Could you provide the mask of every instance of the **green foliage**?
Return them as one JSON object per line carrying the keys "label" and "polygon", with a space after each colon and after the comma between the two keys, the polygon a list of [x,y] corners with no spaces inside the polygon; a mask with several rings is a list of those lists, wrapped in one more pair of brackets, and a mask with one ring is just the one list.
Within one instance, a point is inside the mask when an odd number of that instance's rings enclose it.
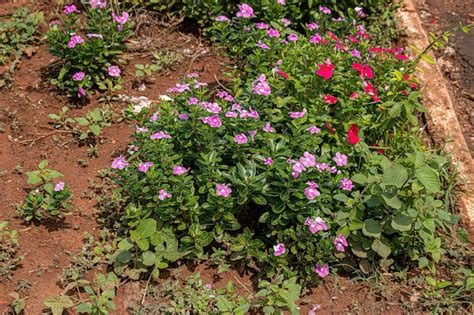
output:
{"label": "green foliage", "polygon": [[27,173],[27,184],[35,186],[27,195],[25,202],[18,209],[20,214],[27,223],[32,220],[41,221],[44,217],[51,218],[62,218],[68,214],[67,209],[71,207],[70,200],[72,197],[72,193],[64,182],[59,182],[54,185],[54,180],[64,175],[59,172],[48,168],[48,160],[43,160],[38,165],[38,169]]}
{"label": "green foliage", "polygon": [[90,111],[83,117],[75,117],[76,126],[74,127],[75,131],[78,135],[79,140],[85,140],[92,137],[97,139],[101,134],[103,128],[111,126],[111,122],[113,113],[108,106],[103,108],[96,108]]}
{"label": "green foliage", "polygon": [[[83,13],[74,12],[62,15],[57,23],[52,24],[47,34],[50,53],[59,58],[58,65],[58,70],[54,79],[50,81],[60,89],[66,91],[71,97],[80,98],[92,93],[94,89],[115,91],[121,88],[120,74],[110,74],[109,66],[118,66],[119,56],[126,48],[125,40],[133,34],[130,21],[126,21],[123,25],[117,22],[112,15],[113,10],[111,4],[104,8],[93,9],[91,5],[84,1]],[[80,42],[74,43],[75,36],[80,36]],[[129,13],[113,11],[119,16]],[[84,74],[78,77],[72,77],[79,72]]]}
{"label": "green foliage", "polygon": [[17,59],[21,58],[24,54],[31,56],[34,44],[39,41],[38,26],[44,23],[44,16],[43,12],[39,12],[31,13],[25,6],[16,11],[10,16],[6,16],[0,17],[0,66],[6,63],[13,58]]}
{"label": "green foliage", "polygon": [[16,314],[18,315],[23,314],[26,307],[26,297],[22,298],[20,297],[19,293],[15,292],[13,292],[8,295],[13,298],[13,300],[10,305],[10,310],[11,314]]}
{"label": "green foliage", "polygon": [[300,314],[296,303],[300,296],[301,292],[301,285],[297,283],[297,277],[293,277],[284,281],[281,276],[276,282],[260,281],[258,285],[259,289],[256,295],[257,299],[256,306],[262,309],[264,314],[283,314],[286,309],[292,314]]}
{"label": "green foliage", "polygon": [[0,221],[0,279],[11,279],[11,272],[16,268],[23,257],[17,255],[18,238],[17,231],[8,229],[8,221]]}

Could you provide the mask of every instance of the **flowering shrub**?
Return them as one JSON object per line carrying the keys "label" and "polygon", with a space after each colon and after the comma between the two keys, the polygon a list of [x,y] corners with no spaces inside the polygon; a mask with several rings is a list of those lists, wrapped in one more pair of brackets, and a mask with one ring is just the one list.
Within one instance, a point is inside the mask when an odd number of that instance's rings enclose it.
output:
{"label": "flowering shrub", "polygon": [[56,78],[50,81],[62,90],[66,90],[71,97],[83,98],[90,94],[93,89],[98,88],[102,90],[116,90],[121,88],[120,83],[121,70],[118,64],[118,57],[126,47],[125,40],[132,35],[131,26],[128,13],[124,11],[120,13],[112,10],[114,9],[104,1],[89,1],[83,5],[82,11],[72,4],[64,6],[61,18],[50,23],[50,29],[47,34],[50,52],[59,59],[60,69]]}
{"label": "flowering shrub", "polygon": [[136,132],[126,156],[118,156],[112,163],[120,193],[124,196],[125,212],[121,218],[131,229],[129,236],[120,243],[114,270],[136,276],[148,266],[156,273],[181,257],[204,257],[213,248],[222,247],[231,261],[244,263],[271,278],[276,274],[297,275],[308,281],[324,277],[341,265],[368,272],[373,264],[395,269],[415,260],[423,267],[438,262],[444,250],[436,231],[456,222],[456,218],[446,211],[443,203],[442,184],[448,160],[426,149],[419,140],[417,112],[424,111],[412,72],[413,67],[402,49],[391,49],[374,46],[364,28],[345,25],[346,33],[330,31],[331,21],[325,8],[320,8],[319,25],[309,24],[306,36],[288,28],[285,22],[267,24],[250,22],[254,15],[250,7],[241,5],[235,21],[222,17],[217,19],[214,36],[228,47],[229,53],[240,61],[241,68],[231,91],[222,91],[212,94],[194,73],[168,91],[174,96],[169,100],[164,100],[156,110],[146,106],[134,109],[137,120]]}

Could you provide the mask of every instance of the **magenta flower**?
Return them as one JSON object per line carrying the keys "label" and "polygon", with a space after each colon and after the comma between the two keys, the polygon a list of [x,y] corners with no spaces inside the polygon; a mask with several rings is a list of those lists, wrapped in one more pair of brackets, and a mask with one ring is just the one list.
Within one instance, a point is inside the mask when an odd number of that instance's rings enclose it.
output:
{"label": "magenta flower", "polygon": [[189,115],[187,114],[179,114],[178,117],[180,120],[187,120],[189,119]]}
{"label": "magenta flower", "polygon": [[249,4],[243,3],[239,5],[238,4],[239,10],[236,15],[238,17],[243,18],[247,18],[254,17],[255,15],[253,11],[253,8],[248,5]]}
{"label": "magenta flower", "polygon": [[316,157],[312,154],[306,151],[303,155],[299,160],[305,167],[312,167],[316,166]]}
{"label": "magenta flower", "polygon": [[257,79],[253,81],[253,93],[259,95],[268,96],[270,93],[271,95],[271,89],[266,79],[266,76],[263,74],[261,74]]}
{"label": "magenta flower", "polygon": [[356,49],[353,50],[349,53],[354,57],[361,59],[361,53]]}
{"label": "magenta flower", "polygon": [[267,35],[270,37],[278,37],[280,36],[280,32],[278,30],[271,28],[267,31]]}
{"label": "magenta flower", "polygon": [[148,128],[144,127],[139,127],[141,126],[136,125],[136,133],[145,133],[149,131]]}
{"label": "magenta flower", "polygon": [[315,34],[311,36],[309,40],[310,43],[320,43],[322,42],[322,38],[320,34]]}
{"label": "magenta flower", "polygon": [[353,187],[353,184],[351,180],[347,178],[343,178],[340,182],[340,187],[342,190],[351,191]]}
{"label": "magenta flower", "polygon": [[234,141],[238,144],[244,144],[248,142],[248,140],[246,136],[244,135],[246,134],[238,134],[234,136]]}
{"label": "magenta flower", "polygon": [[120,77],[121,73],[121,69],[117,66],[113,65],[108,67],[108,72],[109,76],[114,77]]}
{"label": "magenta flower", "polygon": [[281,5],[285,5],[286,4],[286,0],[276,0],[277,3]]}
{"label": "magenta flower", "polygon": [[272,158],[270,157],[268,157],[263,160],[264,165],[272,165],[274,162]]}
{"label": "magenta flower", "polygon": [[317,197],[320,196],[321,193],[318,191],[317,186],[311,185],[304,189],[304,193],[307,199],[309,200],[313,200]]}
{"label": "magenta flower", "polygon": [[59,182],[55,185],[54,190],[56,192],[62,191],[65,187],[65,183],[61,181]]}
{"label": "magenta flower", "polygon": [[86,92],[81,86],[78,91],[77,97],[78,95],[78,97],[82,97],[86,96]]}
{"label": "magenta flower", "polygon": [[75,13],[80,13],[80,12],[75,5],[66,5],[64,8],[63,13],[68,14],[66,15],[70,14]]}
{"label": "magenta flower", "polygon": [[225,113],[225,117],[230,118],[235,118],[239,116],[240,115],[236,112],[232,111],[229,111]]}
{"label": "magenta flower", "polygon": [[215,21],[220,22],[229,22],[230,20],[227,16],[221,15],[219,17],[218,15],[215,19]]}
{"label": "magenta flower", "polygon": [[190,91],[189,84],[184,84],[176,83],[175,87],[170,88],[166,91],[173,93],[181,93],[185,91]]}
{"label": "magenta flower", "polygon": [[182,166],[175,165],[174,167],[173,165],[173,174],[179,176],[184,174],[189,171],[188,170],[188,169]]}
{"label": "magenta flower", "polygon": [[313,125],[311,126],[310,127],[306,129],[309,133],[314,134],[320,133],[321,131],[321,129]]}
{"label": "magenta flower", "polygon": [[319,5],[321,6],[319,6],[319,11],[325,14],[329,14],[328,15],[332,13],[332,11],[328,8],[324,6]]}
{"label": "magenta flower", "polygon": [[255,25],[257,29],[262,29],[260,30],[267,29],[269,28],[268,24],[261,22],[257,23]]}
{"label": "magenta flower", "polygon": [[278,244],[273,246],[274,252],[274,256],[278,257],[279,256],[285,253],[286,249],[284,244],[282,243],[278,243]]}
{"label": "magenta flower", "polygon": [[81,71],[74,73],[72,77],[73,80],[76,81],[82,81],[85,76],[85,73]]}
{"label": "magenta flower", "polygon": [[335,66],[333,64],[329,63],[324,63],[319,65],[319,69],[316,72],[317,75],[321,77],[325,80],[327,80],[333,76]]}
{"label": "magenta flower", "polygon": [[107,4],[106,3],[104,0],[90,0],[89,3],[92,7],[94,9],[101,8],[105,8]]}
{"label": "magenta flower", "polygon": [[155,164],[152,162],[143,162],[145,163],[140,163],[139,166],[139,171],[145,173],[150,169],[148,168],[150,168]]}
{"label": "magenta flower", "polygon": [[289,34],[287,38],[288,40],[289,41],[297,41],[298,39],[298,35],[296,34],[290,34],[290,36]]}
{"label": "magenta flower", "polygon": [[162,200],[162,201],[168,198],[171,198],[172,196],[172,195],[168,193],[165,189],[161,189],[159,192],[158,197],[158,199]]}
{"label": "magenta flower", "polygon": [[326,223],[322,218],[318,217],[312,219],[308,217],[305,222],[305,225],[307,225],[309,229],[312,234],[315,234],[320,231],[324,231],[328,230],[328,227]]}
{"label": "magenta flower", "polygon": [[155,112],[156,113],[151,114],[153,115],[151,116],[149,121],[152,122],[156,122],[159,117],[159,114]]}
{"label": "magenta flower", "polygon": [[189,98],[187,102],[189,106],[190,105],[195,105],[199,103],[199,100],[197,98],[193,97]]}
{"label": "magenta flower", "polygon": [[343,154],[339,153],[341,152],[336,152],[335,156],[333,157],[333,161],[335,162],[337,166],[343,166],[347,165],[348,159],[347,155]]}
{"label": "magenta flower", "polygon": [[231,188],[226,184],[216,184],[215,188],[216,192],[216,196],[220,196],[225,198],[229,197],[232,192]]}
{"label": "magenta flower", "polygon": [[117,15],[114,13],[112,13],[112,16],[114,20],[115,21],[121,25],[124,25],[127,21],[129,18],[129,14],[127,12],[123,12],[121,15]]}
{"label": "magenta flower", "polygon": [[210,116],[202,118],[202,122],[207,124],[211,127],[214,128],[218,128],[222,126],[222,123],[219,117],[219,115],[215,114],[217,115],[211,116]]}
{"label": "magenta flower", "polygon": [[305,166],[303,165],[304,164],[298,161],[294,161],[293,164],[292,168],[293,172],[297,173],[298,174],[299,174],[306,170]]}
{"label": "magenta flower", "polygon": [[68,43],[68,48],[73,49],[71,48],[75,48],[75,46],[79,44],[84,43],[84,39],[79,35],[72,35]]}
{"label": "magenta flower", "polygon": [[344,252],[346,247],[348,246],[348,243],[345,237],[341,234],[340,234],[334,239],[333,243],[335,246],[337,251],[342,252]]}
{"label": "magenta flower", "polygon": [[271,125],[269,122],[266,122],[264,127],[263,130],[263,131],[268,132],[275,132],[275,130]]}
{"label": "magenta flower", "polygon": [[115,158],[112,163],[112,166],[110,166],[114,169],[117,169],[122,170],[130,164],[125,160],[126,159],[122,156],[118,156],[120,157]]}
{"label": "magenta flower", "polygon": [[317,264],[315,267],[315,272],[322,278],[326,277],[329,273],[329,268],[328,264],[321,265],[323,266]]}
{"label": "magenta flower", "polygon": [[302,109],[304,110],[300,112],[289,112],[289,114],[290,118],[295,119],[301,118],[305,116],[307,112],[306,109]]}
{"label": "magenta flower", "polygon": [[306,26],[308,30],[315,30],[319,28],[319,25],[317,23],[313,22],[309,23]]}
{"label": "magenta flower", "polygon": [[354,10],[359,18],[365,18],[366,16],[365,12],[364,12],[363,8],[359,7],[355,7]]}
{"label": "magenta flower", "polygon": [[332,95],[325,95],[323,99],[325,103],[330,104],[330,105],[334,104],[338,101],[337,97],[336,97]]}
{"label": "magenta flower", "polygon": [[261,49],[266,49],[266,50],[270,49],[270,47],[262,41],[260,41],[255,45],[258,47],[263,48]]}
{"label": "magenta flower", "polygon": [[160,132],[153,133],[150,137],[151,140],[170,139],[171,137],[171,135],[162,131],[158,131]]}

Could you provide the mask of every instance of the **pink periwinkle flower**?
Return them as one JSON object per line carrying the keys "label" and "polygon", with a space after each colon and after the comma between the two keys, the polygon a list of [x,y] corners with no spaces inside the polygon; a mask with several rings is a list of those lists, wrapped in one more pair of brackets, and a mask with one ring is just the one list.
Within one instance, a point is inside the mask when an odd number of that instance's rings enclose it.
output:
{"label": "pink periwinkle flower", "polygon": [[319,28],[319,25],[317,23],[313,22],[309,23],[306,26],[307,29],[310,30],[315,30]]}
{"label": "pink periwinkle flower", "polygon": [[288,40],[289,41],[297,41],[298,39],[298,35],[296,34],[290,34],[290,36],[289,34],[287,38]]}
{"label": "pink periwinkle flower", "polygon": [[264,128],[263,126],[263,131],[268,132],[275,132],[275,130],[268,121],[267,123],[266,121]]}
{"label": "pink periwinkle flower", "polygon": [[340,187],[342,190],[351,191],[353,187],[353,184],[351,180],[347,178],[343,178],[340,182]]}
{"label": "pink periwinkle flower", "polygon": [[244,144],[248,142],[248,140],[246,136],[244,135],[246,134],[238,134],[234,136],[234,141],[238,144]]}
{"label": "pink periwinkle flower", "polygon": [[127,22],[129,18],[129,14],[127,12],[123,12],[121,15],[117,15],[114,13],[112,13],[112,14],[114,21],[115,21],[121,25],[123,25]]}
{"label": "pink periwinkle flower", "polygon": [[56,192],[62,191],[65,187],[65,183],[61,181],[59,182],[55,185],[54,190]]}
{"label": "pink periwinkle flower", "polygon": [[112,163],[112,166],[110,166],[114,169],[117,169],[122,170],[130,164],[125,160],[126,159],[122,156],[118,156],[120,157],[115,158]]}
{"label": "pink periwinkle flower", "polygon": [[306,151],[303,155],[299,160],[306,168],[313,167],[316,165],[316,157],[312,154],[311,153]]}
{"label": "pink periwinkle flower", "polygon": [[314,134],[320,133],[321,131],[321,129],[313,125],[311,126],[306,129],[309,133]]}
{"label": "pink periwinkle flower", "polygon": [[344,252],[346,247],[348,246],[348,243],[345,237],[341,234],[340,234],[334,239],[333,243],[335,246],[337,251],[342,252]]}
{"label": "pink periwinkle flower", "polygon": [[248,5],[249,4],[243,3],[239,5],[238,4],[239,10],[236,15],[238,17],[243,18],[247,18],[254,17],[255,15],[253,11],[253,8]]}
{"label": "pink periwinkle flower", "polygon": [[153,162],[144,162],[139,164],[139,168],[138,168],[140,172],[146,173],[154,164]]}
{"label": "pink periwinkle flower", "polygon": [[170,88],[167,90],[168,92],[177,93],[181,93],[186,91],[190,91],[189,84],[183,84],[177,83],[175,86],[175,87]]}
{"label": "pink periwinkle flower", "polygon": [[278,244],[273,246],[274,252],[274,256],[278,257],[279,256],[285,253],[286,249],[284,244],[282,243],[278,243]]}
{"label": "pink periwinkle flower", "polygon": [[270,157],[268,157],[263,160],[264,165],[272,165],[274,162],[272,158]]}
{"label": "pink periwinkle flower", "polygon": [[319,5],[321,6],[319,6],[319,11],[325,14],[329,14],[328,15],[332,13],[332,11],[328,8],[324,6]]}
{"label": "pink periwinkle flower", "polygon": [[301,118],[305,116],[307,112],[306,108],[305,110],[304,108],[303,111],[299,112],[289,112],[289,114],[290,118],[295,119]]}
{"label": "pink periwinkle flower", "polygon": [[270,47],[262,41],[259,41],[256,45],[257,47],[268,50],[269,48],[270,50]]}
{"label": "pink periwinkle flower", "polygon": [[67,14],[68,15],[74,13],[80,13],[80,12],[75,5],[66,5],[64,8],[63,13]]}
{"label": "pink periwinkle flower", "polygon": [[86,96],[86,92],[84,88],[80,87],[78,91],[77,95],[79,98],[84,97]]}
{"label": "pink periwinkle flower", "polygon": [[263,74],[261,74],[257,79],[253,81],[253,93],[259,95],[268,96],[270,93],[271,95],[271,89],[266,79],[266,76]]}
{"label": "pink periwinkle flower", "polygon": [[180,120],[187,120],[189,119],[189,115],[187,114],[179,114],[178,117]]}
{"label": "pink periwinkle flower", "polygon": [[182,166],[174,165],[173,168],[173,174],[179,176],[185,174],[187,171],[188,173],[188,169]]}
{"label": "pink periwinkle flower", "polygon": [[153,116],[151,116],[149,121],[152,122],[156,122],[160,116],[157,112],[156,112],[151,115]]}
{"label": "pink periwinkle flower", "polygon": [[235,118],[239,116],[240,115],[236,112],[232,111],[229,111],[225,113],[225,117],[230,118]]}
{"label": "pink periwinkle flower", "polygon": [[195,105],[199,103],[199,100],[197,98],[193,97],[189,98],[187,101],[188,105]]}
{"label": "pink periwinkle flower", "polygon": [[317,264],[315,267],[315,272],[322,278],[326,277],[329,273],[329,268],[328,264],[320,265]]}
{"label": "pink periwinkle flower", "polygon": [[311,36],[309,40],[310,43],[320,43],[322,42],[322,38],[320,34],[315,34]]}
{"label": "pink periwinkle flower", "polygon": [[296,161],[293,162],[292,171],[295,173],[299,174],[305,171],[306,169],[302,162]]}
{"label": "pink periwinkle flower", "polygon": [[120,77],[121,73],[121,69],[117,66],[113,65],[108,67],[108,72],[109,76],[114,77]]}
{"label": "pink periwinkle flower", "polygon": [[329,165],[326,163],[316,163],[316,167],[320,173],[321,172],[322,172],[326,170],[329,170]]}
{"label": "pink periwinkle flower", "polygon": [[162,200],[162,201],[168,198],[170,198],[173,196],[164,189],[159,190],[158,199]]}
{"label": "pink periwinkle flower", "polygon": [[355,7],[354,10],[359,18],[365,18],[366,16],[366,15],[362,7]]}
{"label": "pink periwinkle flower", "polygon": [[216,114],[216,115],[206,117],[202,118],[202,122],[207,124],[211,127],[214,128],[218,128],[222,126],[222,123],[219,117],[220,116]]}
{"label": "pink periwinkle flower", "polygon": [[162,131],[158,131],[160,132],[153,133],[150,137],[151,140],[157,140],[166,139],[170,139],[171,137],[171,135]]}
{"label": "pink periwinkle flower", "polygon": [[290,20],[285,18],[281,18],[280,21],[285,27],[288,27],[291,23],[291,21]]}
{"label": "pink periwinkle flower", "polygon": [[360,51],[356,50],[358,49],[353,49],[355,50],[350,51],[350,54],[354,57],[361,59],[361,55]]}
{"label": "pink periwinkle flower", "polygon": [[280,36],[280,32],[278,30],[271,28],[267,31],[267,35],[270,37],[278,37]]}
{"label": "pink periwinkle flower", "polygon": [[328,230],[328,227],[325,221],[321,217],[317,217],[313,219],[312,219],[308,217],[305,222],[305,225],[307,225],[309,229],[312,234],[315,234],[320,231],[324,231]]}
{"label": "pink periwinkle flower", "polygon": [[347,165],[348,159],[347,155],[343,154],[339,153],[341,152],[336,152],[335,156],[333,157],[333,161],[335,162],[337,166],[343,166]]}
{"label": "pink periwinkle flower", "polygon": [[216,196],[225,198],[229,197],[232,192],[232,189],[226,184],[216,184],[215,188],[216,192]]}
{"label": "pink periwinkle flower", "polygon": [[304,189],[304,193],[308,200],[313,200],[321,194],[317,188],[318,188],[318,185],[315,183],[311,181],[306,183],[308,186]]}
{"label": "pink periwinkle flower", "polygon": [[286,4],[286,0],[276,0],[277,3],[281,5],[285,5]]}
{"label": "pink periwinkle flower", "polygon": [[79,44],[84,43],[84,39],[79,35],[72,35],[68,43],[68,48],[73,49],[71,48],[75,48],[75,46]]}
{"label": "pink periwinkle flower", "polygon": [[74,73],[72,77],[73,80],[76,81],[82,81],[84,79],[85,75],[86,74],[82,71],[81,71]]}
{"label": "pink periwinkle flower", "polygon": [[149,131],[148,128],[144,127],[139,127],[141,126],[136,125],[136,133],[145,133]]}
{"label": "pink periwinkle flower", "polygon": [[261,22],[257,23],[255,25],[257,29],[262,29],[260,30],[267,29],[269,28],[268,24]]}
{"label": "pink periwinkle flower", "polygon": [[229,22],[230,20],[227,16],[221,15],[219,16],[218,16],[214,19],[218,22]]}
{"label": "pink periwinkle flower", "polygon": [[99,9],[105,8],[107,4],[106,3],[104,0],[90,0],[89,3],[92,7],[94,9],[96,9],[101,8]]}

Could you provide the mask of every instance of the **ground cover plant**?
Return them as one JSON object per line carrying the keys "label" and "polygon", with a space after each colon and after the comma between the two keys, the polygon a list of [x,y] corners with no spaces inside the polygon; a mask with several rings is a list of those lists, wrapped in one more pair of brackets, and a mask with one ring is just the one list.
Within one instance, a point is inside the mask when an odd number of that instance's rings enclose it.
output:
{"label": "ground cover plant", "polygon": [[[396,271],[411,265],[433,269],[447,250],[438,233],[449,229],[457,220],[445,202],[448,158],[422,145],[417,114],[424,111],[413,73],[414,66],[403,49],[378,47],[363,27],[341,20],[333,21],[328,8],[320,7],[316,22],[307,25],[307,35],[295,31],[284,21],[267,24],[253,21],[254,14],[250,6],[242,4],[234,19],[222,16],[216,18],[215,37],[240,63],[239,74],[230,88],[212,93],[200,82],[197,74],[191,72],[186,80],[169,89],[171,100],[162,101],[158,109],[145,108],[138,112],[136,131],[127,155],[117,157],[112,163],[124,200],[122,223],[130,228],[130,234],[120,242],[114,267],[117,273],[135,277],[151,269],[154,275],[179,259],[205,258],[219,247],[233,264],[244,264],[267,279],[298,276],[303,283],[315,283],[337,270],[370,272],[374,268]],[[345,32],[332,33],[331,26],[335,23],[342,24]]]}

